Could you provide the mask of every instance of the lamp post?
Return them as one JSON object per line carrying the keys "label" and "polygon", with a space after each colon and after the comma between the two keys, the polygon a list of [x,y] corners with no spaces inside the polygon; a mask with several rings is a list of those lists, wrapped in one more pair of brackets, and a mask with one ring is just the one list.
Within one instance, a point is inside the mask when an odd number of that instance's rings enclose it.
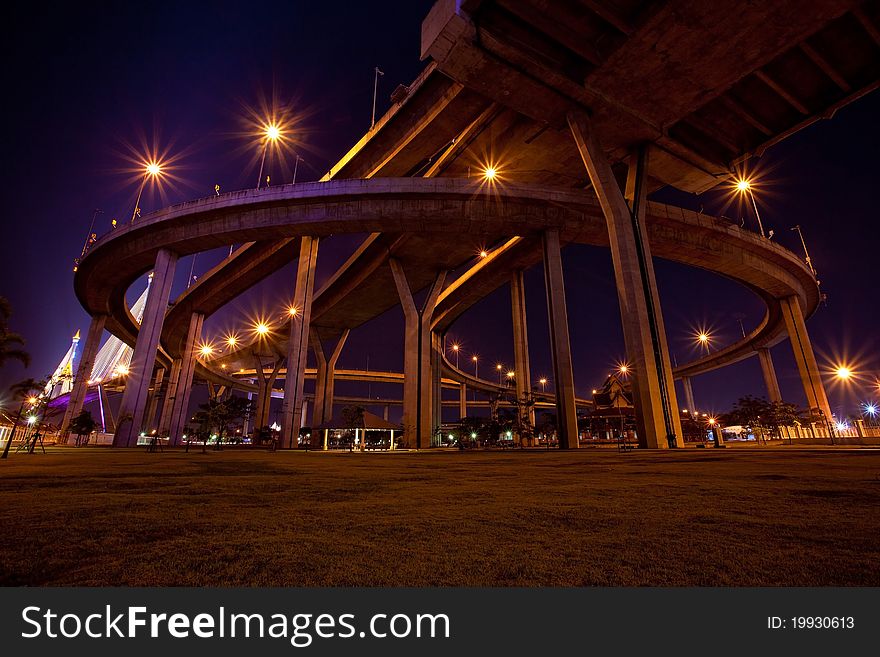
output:
{"label": "lamp post", "polygon": [[710,354],[710,344],[712,337],[707,331],[700,331],[696,337],[697,342],[701,348],[705,348],[706,354]]}
{"label": "lamp post", "polygon": [[545,392],[545,386],[547,382],[547,378],[543,377],[539,380],[539,382],[542,388],[542,394],[546,393]]}
{"label": "lamp post", "polygon": [[741,179],[736,183],[736,188],[739,192],[748,194],[752,202],[752,204],[758,223],[761,236],[766,237],[758,209],[752,189],[751,182],[745,179]]}
{"label": "lamp post", "polygon": [[472,360],[474,364],[474,375],[475,379],[478,379],[478,356],[473,354],[472,359]]}
{"label": "lamp post", "polygon": [[796,225],[789,230],[797,231],[797,232],[801,241],[805,256],[805,262],[814,276],[817,276],[817,273],[812,264],[800,225]]}
{"label": "lamp post", "polygon": [[256,188],[260,189],[266,156],[270,143],[275,143],[282,137],[281,128],[274,123],[270,123],[265,126],[263,131],[264,135],[264,145]]}
{"label": "lamp post", "polygon": [[154,178],[161,174],[162,170],[161,166],[156,161],[150,161],[145,167],[144,175],[141,182],[134,207],[131,219],[131,223],[133,223],[138,214],[140,201],[147,179],[151,177]]}
{"label": "lamp post", "polygon": [[456,369],[460,369],[459,365],[460,345],[458,344],[452,344],[452,349],[455,354],[456,360]]}
{"label": "lamp post", "polygon": [[496,364],[496,369],[498,373],[499,382],[499,386],[501,385],[502,381],[502,374],[503,366],[501,363],[497,363],[499,364]]}

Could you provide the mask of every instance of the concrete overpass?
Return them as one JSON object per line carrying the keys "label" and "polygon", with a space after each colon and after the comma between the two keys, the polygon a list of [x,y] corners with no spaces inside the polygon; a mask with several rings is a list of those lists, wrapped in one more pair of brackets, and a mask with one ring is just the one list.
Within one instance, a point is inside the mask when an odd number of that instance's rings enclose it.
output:
{"label": "concrete overpass", "polygon": [[[562,445],[572,433],[574,401],[558,252],[560,244],[573,241],[610,246],[617,278],[628,358],[633,364],[640,437],[648,447],[681,444],[672,376],[688,377],[759,353],[772,398],[775,379],[767,347],[790,336],[810,406],[830,414],[804,323],[819,301],[814,279],[797,257],[774,244],[718,220],[646,203],[646,193],[668,183],[686,191],[703,191],[730,178],[744,159],[875,88],[880,75],[878,3],[777,1],[739,7],[735,15],[715,2],[604,2],[548,3],[537,0],[440,0],[422,25],[422,56],[432,60],[391,109],[323,178],[324,187],[246,191],[169,208],[99,242],[81,265],[74,287],[97,324],[141,346],[143,372],[150,370],[154,351],[165,368],[178,361],[186,389],[193,373],[222,380],[225,373],[197,361],[184,371],[203,319],[248,286],[300,252],[295,302],[308,315],[279,331],[266,355],[281,354],[295,364],[285,382],[285,435],[292,436],[307,343],[320,352],[325,341],[336,341],[322,369],[332,390],[332,353],[338,354],[347,332],[401,301],[408,319],[406,410],[423,445],[437,414],[428,400],[441,372],[464,380],[437,351],[436,338],[472,303],[533,264],[545,263]],[[671,370],[651,257],[671,254],[675,259],[729,276],[753,289],[768,304],[764,321],[747,338],[707,357]],[[172,270],[177,256],[243,241],[248,249],[218,266],[203,286],[165,317],[161,292],[139,332],[125,309],[124,292],[133,272]],[[317,294],[308,284],[321,235],[349,231],[371,233],[367,242]],[[467,219],[452,217],[444,205],[478,183],[478,172],[490,165],[499,170],[497,207]],[[452,234],[457,231],[508,246],[479,264]],[[367,178],[456,178],[432,198],[400,180],[366,182]],[[132,377],[124,404],[138,410],[150,385]],[[408,205],[387,218],[372,201],[384,192]],[[526,340],[517,334],[517,381],[528,382]],[[431,286],[435,307],[415,308],[411,292]],[[105,271],[109,254],[127,264],[123,272]],[[444,291],[449,269],[466,270]],[[474,197],[490,206],[482,189]],[[344,193],[341,179],[354,179]]]}

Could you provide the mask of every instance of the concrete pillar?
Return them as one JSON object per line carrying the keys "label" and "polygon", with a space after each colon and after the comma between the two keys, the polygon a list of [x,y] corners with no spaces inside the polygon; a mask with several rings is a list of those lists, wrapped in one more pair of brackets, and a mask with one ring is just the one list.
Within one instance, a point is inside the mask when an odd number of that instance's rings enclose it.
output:
{"label": "concrete pillar", "polygon": [[104,432],[107,433],[116,433],[116,423],[110,403],[108,395],[104,386],[98,385],[99,403],[101,409]]}
{"label": "concrete pillar", "polygon": [[459,414],[460,420],[467,417],[467,388],[466,383],[462,382],[459,387]]}
{"label": "concrete pillar", "polygon": [[144,426],[148,392],[175,271],[177,255],[167,249],[160,249],[157,254],[153,273],[153,277],[129,370],[125,389],[120,407],[119,420],[113,442],[114,446],[135,446],[139,435]]}
{"label": "concrete pillar", "polygon": [[546,230],[542,239],[544,272],[553,365],[556,397],[557,431],[560,449],[574,449],[579,447],[571,350],[569,335],[559,235],[557,230]]}
{"label": "concrete pillar", "polygon": [[442,394],[441,379],[443,348],[443,338],[439,333],[431,331],[431,397],[432,403],[431,420],[431,431],[432,441],[439,446],[439,430],[442,423]]}
{"label": "concrete pillar", "polygon": [[768,348],[762,348],[757,350],[758,355],[768,395],[769,402],[781,402],[782,398],[777,377],[770,352]]}
{"label": "concrete pillar", "polygon": [[172,416],[182,364],[182,359],[178,358],[173,360],[165,388],[164,397],[159,422],[159,435],[170,435],[170,429]]}
{"label": "concrete pillar", "polygon": [[194,312],[191,316],[186,340],[181,358],[181,362],[171,414],[169,429],[169,445],[177,445],[189,420],[189,405],[194,371],[197,360],[196,356],[201,338],[204,319],[204,314]]}
{"label": "concrete pillar", "polygon": [[154,377],[152,389],[150,393],[147,411],[145,419],[145,428],[149,433],[154,428],[159,428],[155,426],[158,404],[165,375],[165,368],[157,368]]}
{"label": "concrete pillar", "polygon": [[260,431],[269,424],[272,388],[285,361],[285,358],[273,354],[272,369],[270,376],[266,376],[261,356],[253,353],[258,390],[255,403],[254,415],[253,440],[256,444]]}
{"label": "concrete pillar", "polygon": [[82,410],[87,393],[89,380],[100,345],[107,315],[97,315],[91,319],[88,332],[68,401],[68,405],[63,418],[61,428],[62,435],[67,432],[70,423]]}
{"label": "concrete pillar", "polygon": [[690,377],[682,377],[682,386],[684,391],[686,407],[692,418],[699,419],[695,417],[696,411],[692,383]]}
{"label": "concrete pillar", "polygon": [[[527,320],[523,279],[523,271],[514,271],[511,278],[512,320],[514,343],[515,365],[515,379],[517,400],[521,401],[525,398],[531,399],[532,390],[529,358]],[[535,423],[535,416],[534,407],[530,406],[527,412],[527,421],[534,429]]]}
{"label": "concrete pillar", "polygon": [[316,357],[317,367],[312,426],[319,426],[325,422],[332,420],[333,416],[335,379],[335,369],[342,350],[349,334],[349,329],[345,330],[335,342],[329,360],[326,356],[324,346],[320,339],[316,330],[312,329],[310,333],[310,340],[313,351]]}
{"label": "concrete pillar", "polygon": [[821,411],[828,423],[833,422],[830,408],[810,339],[806,329],[803,313],[797,297],[791,296],[780,300],[782,312],[804,389],[808,408],[814,411]]}
{"label": "concrete pillar", "polygon": [[651,448],[684,447],[668,347],[645,222],[647,186],[647,149],[643,146],[631,157],[626,186],[626,195],[622,193],[588,116],[581,113],[569,113],[568,123],[606,219],[620,307],[627,356],[631,366],[635,410],[640,446]]}
{"label": "concrete pillar", "polygon": [[298,445],[297,437],[302,420],[304,377],[306,366],[309,337],[309,331],[314,284],[315,269],[318,250],[319,238],[305,236],[301,240],[298,268],[293,304],[298,313],[290,317],[290,333],[287,356],[287,369],[282,410],[281,431],[279,446],[283,448],[292,448]]}
{"label": "concrete pillar", "polygon": [[437,272],[421,311],[417,309],[402,264],[393,257],[389,261],[403,310],[405,321],[403,415],[403,430],[411,447],[422,449],[430,446],[434,427],[432,392],[432,339],[430,325],[434,309],[445,280],[446,271]]}

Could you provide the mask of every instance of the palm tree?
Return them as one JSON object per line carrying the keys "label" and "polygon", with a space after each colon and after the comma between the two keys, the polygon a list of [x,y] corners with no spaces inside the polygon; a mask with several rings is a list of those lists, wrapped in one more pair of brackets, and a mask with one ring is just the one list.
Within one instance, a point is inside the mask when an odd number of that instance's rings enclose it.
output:
{"label": "palm tree", "polygon": [[19,360],[26,368],[30,363],[30,355],[21,348],[24,344],[24,339],[20,334],[9,331],[8,324],[9,319],[12,314],[12,310],[11,305],[5,297],[0,297],[0,367],[4,366],[7,360]]}
{"label": "palm tree", "polygon": [[39,381],[29,378],[15,384],[10,387],[13,397],[21,400],[19,409],[14,419],[13,428],[7,440],[0,459],[6,459],[13,440],[26,402],[31,398],[40,395],[45,388],[48,380]]}

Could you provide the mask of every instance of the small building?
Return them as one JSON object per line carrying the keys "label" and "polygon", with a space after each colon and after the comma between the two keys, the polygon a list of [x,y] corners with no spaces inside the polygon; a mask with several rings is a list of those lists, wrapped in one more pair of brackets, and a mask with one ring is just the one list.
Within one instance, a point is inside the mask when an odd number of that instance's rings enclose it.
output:
{"label": "small building", "polygon": [[324,450],[343,447],[355,448],[363,451],[367,449],[384,449],[393,450],[397,447],[395,437],[399,437],[401,426],[390,422],[366,410],[362,410],[354,423],[337,418],[333,418],[311,429],[313,440],[312,445],[316,445],[313,439],[317,438],[319,447]]}

